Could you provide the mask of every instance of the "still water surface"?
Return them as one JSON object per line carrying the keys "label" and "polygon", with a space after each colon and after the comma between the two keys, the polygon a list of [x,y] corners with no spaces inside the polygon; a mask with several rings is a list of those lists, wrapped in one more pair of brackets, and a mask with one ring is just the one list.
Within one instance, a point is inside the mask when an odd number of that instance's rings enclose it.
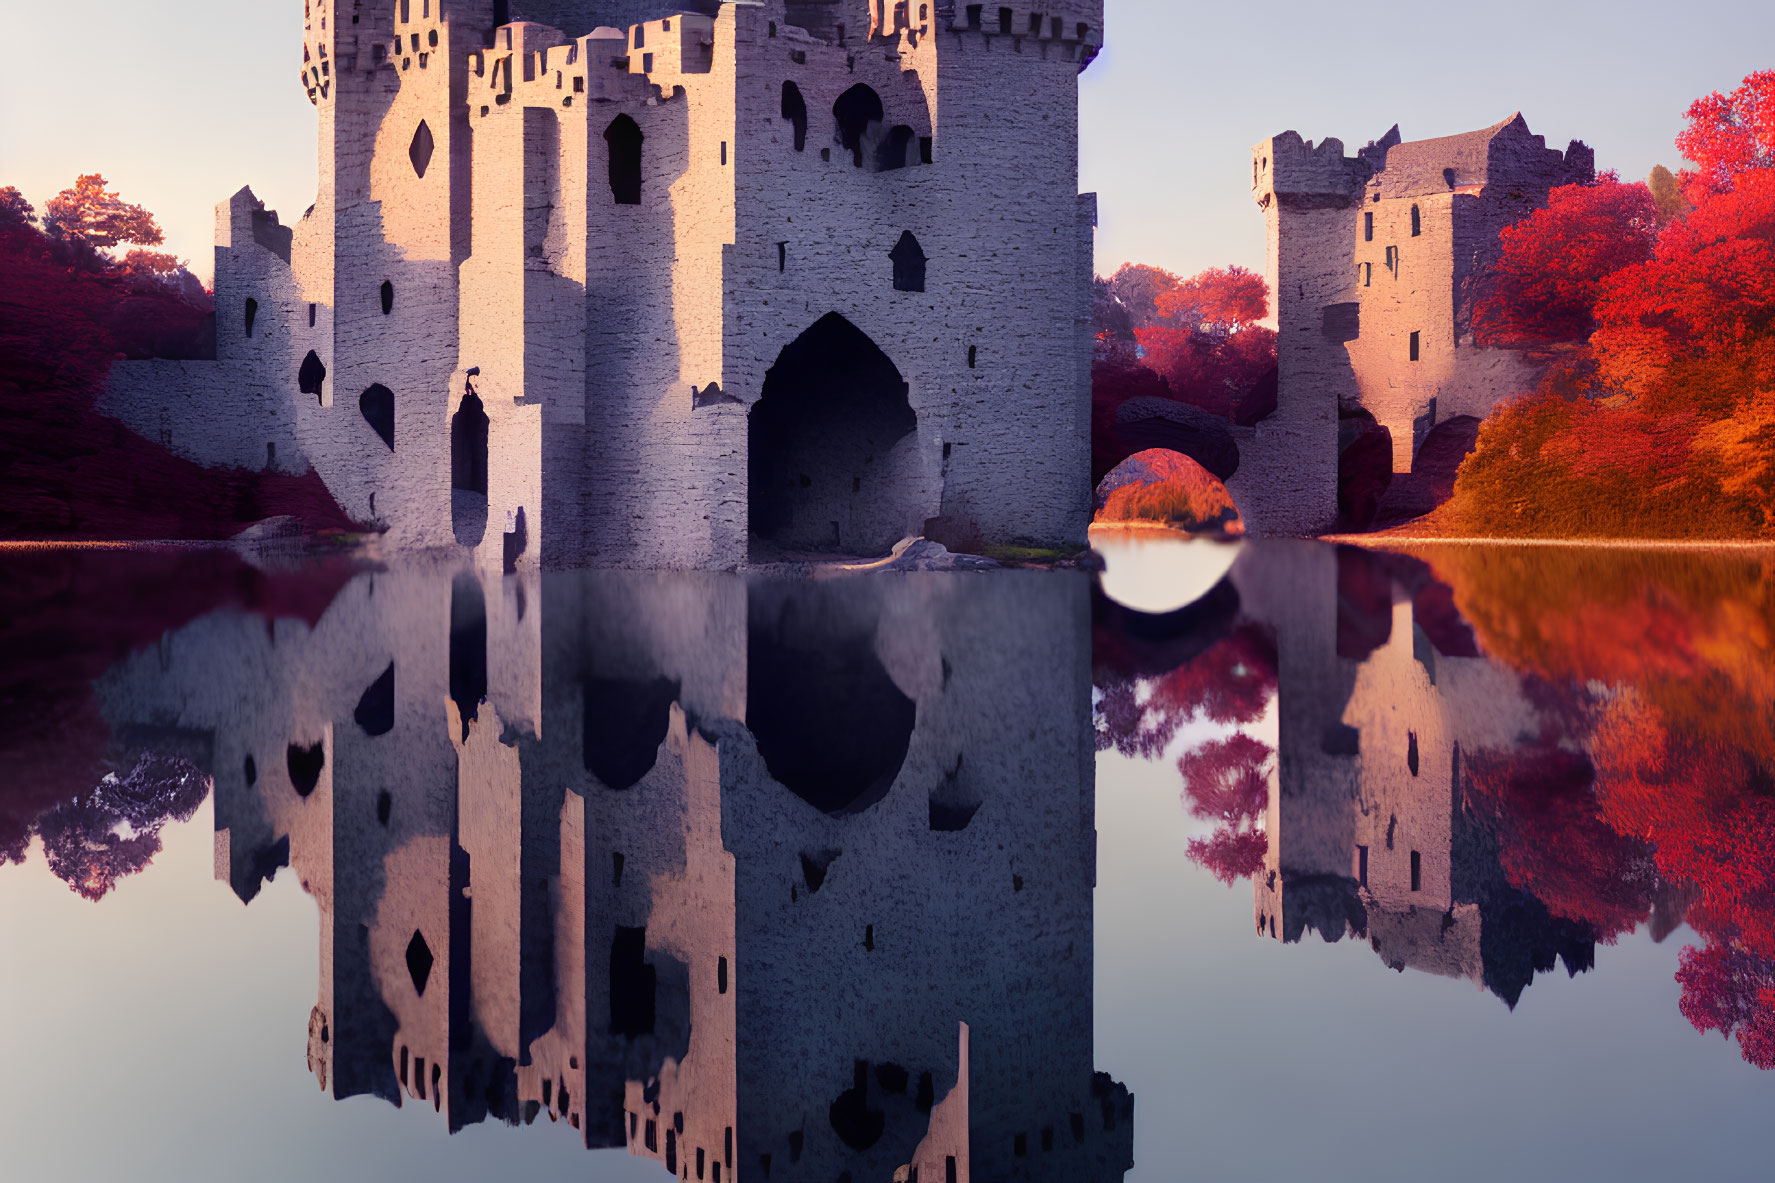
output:
{"label": "still water surface", "polygon": [[807,581],[609,572],[501,578],[434,562],[248,564],[222,552],[10,555],[0,576],[0,901],[0,1177],[27,1179],[577,1178],[778,1180],[1767,1179],[1775,1051],[1775,572],[1763,556],[1452,549],[1408,557],[1305,544],[1114,544],[1108,573],[883,574]]}

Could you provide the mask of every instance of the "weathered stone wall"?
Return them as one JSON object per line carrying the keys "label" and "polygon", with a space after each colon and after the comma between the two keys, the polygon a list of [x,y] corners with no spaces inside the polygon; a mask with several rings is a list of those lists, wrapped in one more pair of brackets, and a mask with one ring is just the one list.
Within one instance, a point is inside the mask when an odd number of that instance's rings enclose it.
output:
{"label": "weathered stone wall", "polygon": [[1268,282],[1277,299],[1279,392],[1276,412],[1252,427],[1233,429],[1239,449],[1239,469],[1226,483],[1250,535],[1312,536],[1329,527],[1337,511],[1337,407],[1357,391],[1348,346],[1359,331],[1343,231],[1357,202],[1360,174],[1343,158],[1341,142],[1330,138],[1316,147],[1290,131],[1253,148],[1253,192],[1268,221]]}
{"label": "weathered stone wall", "polygon": [[[753,412],[784,349],[829,315],[843,317],[898,369],[915,429],[875,444],[841,425],[804,475],[787,541],[878,553],[939,515],[975,523],[989,540],[1081,543],[1089,512],[1089,287],[1094,207],[1076,194],[1077,74],[1102,42],[1101,2],[1080,0],[973,22],[966,7],[856,0],[837,5],[731,4],[673,16],[654,4],[330,1],[310,6],[301,81],[319,110],[321,167],[318,198],[283,247],[218,269],[221,332],[232,333],[244,298],[258,301],[252,344],[227,342],[221,366],[121,371],[108,404],[137,429],[159,433],[173,406],[219,406],[225,385],[249,391],[180,445],[209,462],[238,463],[275,442],[283,464],[312,463],[347,513],[380,526],[394,546],[470,545],[484,567],[594,563],[717,568],[747,561],[754,529],[748,489]],[[486,493],[453,489],[452,422],[473,396],[487,415]],[[614,187],[611,133],[641,136],[639,203]],[[856,126],[840,128],[838,101],[859,86],[866,92]],[[790,119],[784,83],[792,83],[806,116]],[[254,419],[281,388],[290,409]]]}
{"label": "weathered stone wall", "polygon": [[[1397,128],[1347,160],[1335,139],[1314,150],[1292,132],[1261,145],[1254,155],[1254,182],[1271,220],[1271,268],[1276,274],[1313,256],[1324,281],[1316,284],[1288,282],[1273,274],[1282,357],[1278,416],[1308,400],[1319,406],[1330,395],[1347,411],[1365,410],[1392,434],[1395,472],[1410,472],[1419,447],[1438,423],[1461,414],[1485,418],[1500,400],[1531,390],[1540,368],[1520,352],[1488,348],[1475,341],[1471,316],[1484,274],[1499,258],[1501,231],[1547,202],[1549,188],[1594,175],[1589,150],[1576,142],[1564,153],[1548,148],[1518,115],[1490,129],[1434,140],[1401,143]],[[1291,185],[1296,198],[1267,202],[1260,175],[1271,155],[1277,156],[1276,193]],[[1348,349],[1341,358],[1324,346],[1301,348],[1318,327]],[[1342,206],[1326,198],[1328,179],[1342,176],[1353,198]],[[1235,496],[1267,496],[1243,470]],[[1335,263],[1347,272],[1341,284],[1330,271]],[[1267,463],[1272,450],[1258,443],[1260,458]]]}

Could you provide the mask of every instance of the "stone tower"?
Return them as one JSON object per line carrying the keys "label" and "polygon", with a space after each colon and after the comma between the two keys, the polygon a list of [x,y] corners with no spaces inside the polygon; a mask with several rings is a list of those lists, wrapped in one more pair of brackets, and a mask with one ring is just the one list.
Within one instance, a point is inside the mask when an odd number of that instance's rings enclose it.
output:
{"label": "stone tower", "polygon": [[938,517],[975,525],[989,540],[1081,542],[1089,514],[1089,335],[1094,199],[1077,194],[1077,76],[1102,45],[1102,0],[1053,0],[1039,9],[885,0],[629,3],[562,0],[319,0],[308,5],[301,82],[319,112],[320,187],[314,207],[290,229],[243,191],[218,242],[219,362],[125,364],[114,374],[106,409],[149,435],[178,420],[174,449],[201,461],[315,468],[347,511],[402,546],[467,545],[490,567],[590,564],[721,567],[786,550],[878,554]]}

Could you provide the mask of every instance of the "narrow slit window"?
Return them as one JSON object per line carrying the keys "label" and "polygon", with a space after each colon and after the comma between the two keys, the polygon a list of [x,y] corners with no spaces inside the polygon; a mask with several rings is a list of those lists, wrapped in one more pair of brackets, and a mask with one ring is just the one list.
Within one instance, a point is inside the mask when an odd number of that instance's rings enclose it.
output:
{"label": "narrow slit window", "polygon": [[1365,845],[1358,845],[1357,850],[1357,874],[1359,886],[1368,887],[1368,876],[1369,848]]}
{"label": "narrow slit window", "polygon": [[391,281],[385,280],[380,289],[380,302],[383,315],[391,315],[394,304],[394,289]]}
{"label": "narrow slit window", "polygon": [[787,242],[782,242],[777,244],[777,251],[779,268],[779,272],[786,272],[787,250]]}
{"label": "narrow slit window", "polygon": [[642,155],[644,136],[638,124],[627,114],[617,116],[605,130],[604,135],[608,148],[608,176],[614,203],[624,205],[640,205],[642,188]]}
{"label": "narrow slit window", "polygon": [[1410,854],[1410,877],[1411,881],[1410,888],[1414,893],[1422,890],[1422,874],[1421,853],[1414,850]]}
{"label": "narrow slit window", "polygon": [[1386,248],[1385,257],[1385,263],[1388,270],[1397,276],[1399,264],[1399,252],[1397,246],[1390,246]]}
{"label": "narrow slit window", "polygon": [[1409,359],[1414,362],[1421,360],[1421,332],[1413,331],[1409,338]]}
{"label": "narrow slit window", "polygon": [[801,152],[805,150],[808,124],[808,109],[804,98],[795,81],[785,81],[782,86],[781,117],[792,124],[794,151]]}
{"label": "narrow slit window", "polygon": [[311,328],[315,327],[317,319],[317,304],[311,302],[308,306],[308,324]]}
{"label": "narrow slit window", "polygon": [[1413,205],[1410,212],[1410,216],[1411,236],[1416,237],[1421,235],[1422,227],[1421,211],[1419,206]]}
{"label": "narrow slit window", "polygon": [[245,301],[243,311],[245,335],[249,339],[253,337],[254,329],[259,305],[255,298],[248,297]]}
{"label": "narrow slit window", "polygon": [[1364,212],[1364,241],[1373,241],[1374,235],[1374,216],[1372,212]]}

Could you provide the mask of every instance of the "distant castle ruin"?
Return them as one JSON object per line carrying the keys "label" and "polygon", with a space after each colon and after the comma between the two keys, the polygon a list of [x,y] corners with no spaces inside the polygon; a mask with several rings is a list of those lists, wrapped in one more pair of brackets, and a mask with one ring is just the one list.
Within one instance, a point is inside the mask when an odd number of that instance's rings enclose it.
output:
{"label": "distant castle ruin", "polygon": [[1473,314],[1478,282],[1499,256],[1501,231],[1546,204],[1552,187],[1594,179],[1594,154],[1576,140],[1563,152],[1548,147],[1519,114],[1487,129],[1438,139],[1404,143],[1397,127],[1349,158],[1336,138],[1313,145],[1292,130],[1259,143],[1252,153],[1252,190],[1268,221],[1268,275],[1280,333],[1277,411],[1252,427],[1234,429],[1241,464],[1227,483],[1252,533],[1308,536],[1329,528],[1337,511],[1341,423],[1371,419],[1391,435],[1394,473],[1410,473],[1425,443],[1440,426],[1484,418],[1500,400],[1531,390],[1539,371],[1519,351],[1489,347],[1474,337]]}
{"label": "distant castle ruin", "polygon": [[916,0],[309,0],[300,81],[319,113],[320,181],[316,203],[291,227],[244,189],[217,209],[217,361],[120,363],[103,406],[136,430],[203,464],[318,472],[343,508],[402,546],[466,545],[506,567],[592,562],[679,567],[729,567],[763,550],[880,553],[937,517],[969,524],[990,541],[1082,542],[1089,515],[1089,356],[1094,198],[1077,193],[1078,75],[1102,45],[1102,0],[987,6]]}

